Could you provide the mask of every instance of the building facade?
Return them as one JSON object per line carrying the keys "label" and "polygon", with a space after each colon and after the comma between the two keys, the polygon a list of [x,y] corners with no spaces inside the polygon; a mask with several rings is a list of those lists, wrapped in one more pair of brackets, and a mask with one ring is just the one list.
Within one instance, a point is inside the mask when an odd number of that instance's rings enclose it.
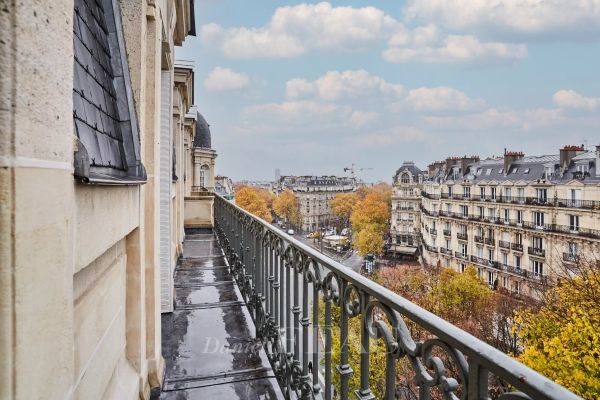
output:
{"label": "building facade", "polygon": [[354,178],[330,176],[282,176],[279,181],[275,183],[273,191],[277,193],[287,189],[292,191],[298,197],[301,217],[302,230],[311,232],[321,228],[327,228],[332,224],[333,218],[330,205],[331,201],[337,194],[353,192],[358,187]]}
{"label": "building facade", "polygon": [[50,5],[34,1],[4,6],[0,18],[2,30],[0,74],[0,118],[2,133],[0,141],[0,232],[0,348],[4,357],[0,367],[0,399],[148,399],[152,389],[160,388],[164,366],[161,350],[161,286],[173,284],[162,278],[162,267],[171,269],[182,249],[184,187],[186,173],[185,144],[194,134],[186,115],[193,101],[193,68],[188,65],[176,68],[175,49],[190,35],[195,35],[193,1],[56,0]]}
{"label": "building facade", "polygon": [[565,146],[558,154],[538,156],[526,156],[522,153],[505,151],[503,158],[480,160],[476,157],[449,158],[445,162],[433,163],[429,168],[430,177],[423,185],[421,214],[422,220],[423,258],[426,264],[448,266],[463,270],[468,264],[477,267],[481,278],[494,287],[503,287],[510,291],[534,297],[542,285],[552,284],[558,273],[575,266],[580,261],[598,259],[600,252],[600,145],[593,151],[586,151],[583,146]]}
{"label": "building facade", "polygon": [[425,176],[424,172],[420,169],[412,162],[404,162],[393,177],[392,200],[392,204],[390,226],[390,242],[387,247],[387,253],[396,256],[417,256],[420,244],[420,227],[421,223],[420,218],[421,194],[423,183]]}
{"label": "building facade", "polygon": [[234,198],[234,188],[232,180],[228,177],[219,175],[215,177],[215,192],[227,199],[230,200]]}

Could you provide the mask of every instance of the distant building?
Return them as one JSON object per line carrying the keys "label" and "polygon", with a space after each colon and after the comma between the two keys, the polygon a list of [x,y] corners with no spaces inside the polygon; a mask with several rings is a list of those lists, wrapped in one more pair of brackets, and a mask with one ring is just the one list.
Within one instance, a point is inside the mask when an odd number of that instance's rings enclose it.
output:
{"label": "distant building", "polygon": [[583,146],[565,146],[556,155],[526,156],[522,153],[505,151],[503,157],[481,160],[477,157],[448,158],[445,162],[437,162],[429,166],[430,177],[423,185],[421,225],[424,261],[429,264],[455,267],[460,271],[472,264],[478,269],[480,277],[492,286],[535,297],[541,285],[551,284],[560,268],[575,264],[582,259],[596,259],[600,253],[600,145],[593,151],[586,151]]}
{"label": "distant building", "polygon": [[357,188],[356,180],[352,178],[332,176],[284,176],[272,187],[275,194],[287,189],[294,192],[299,200],[302,219],[302,229],[305,231],[313,231],[322,227],[328,227],[333,223],[330,205],[331,200],[338,194],[352,192]]}
{"label": "distant building", "polygon": [[280,180],[281,176],[280,169],[275,169],[275,182],[278,182]]}
{"label": "distant building", "polygon": [[388,243],[387,252],[395,256],[417,256],[420,240],[420,219],[421,191],[425,175],[423,171],[416,166],[413,162],[404,162],[394,175],[393,182],[390,239],[391,243]]}
{"label": "distant building", "polygon": [[227,199],[231,200],[234,196],[234,188],[232,180],[228,177],[224,176],[215,176],[215,192]]}

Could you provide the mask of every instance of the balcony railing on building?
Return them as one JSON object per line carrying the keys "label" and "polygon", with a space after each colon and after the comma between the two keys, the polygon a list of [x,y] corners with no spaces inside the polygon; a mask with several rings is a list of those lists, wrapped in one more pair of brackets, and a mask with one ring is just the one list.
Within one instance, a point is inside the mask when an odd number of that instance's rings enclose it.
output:
{"label": "balcony railing on building", "polygon": [[[387,348],[384,399],[394,399],[396,395],[396,364],[399,359],[407,359],[412,369],[412,378],[418,389],[413,398],[429,399],[434,389],[448,398],[482,399],[489,398],[490,375],[504,382],[505,398],[556,400],[576,400],[577,396],[501,352],[445,321],[289,236],[217,195],[215,201],[215,229],[233,274],[256,325],[259,338],[263,344],[280,385],[288,398],[317,399],[350,398],[350,376],[359,374],[356,396],[361,399],[374,399],[370,386],[370,344],[381,339]],[[350,365],[349,322],[353,318],[360,320],[360,367]],[[335,323],[339,328],[339,364],[334,365],[332,355],[333,331],[330,327]],[[415,341],[407,325],[409,321],[429,333],[423,340]],[[339,376],[339,385],[334,396],[333,373]],[[333,307],[339,307],[339,319],[333,320]],[[468,259],[468,255],[459,253],[457,257]]]}
{"label": "balcony railing on building", "polygon": [[545,257],[545,249],[534,247],[530,246],[529,248],[528,246],[528,254],[539,257]]}
{"label": "balcony railing on building", "polygon": [[498,244],[500,248],[510,249],[511,245],[509,241],[499,240]]}
{"label": "balcony railing on building", "polygon": [[457,235],[457,239],[466,241],[467,239],[468,241],[468,234],[463,232],[457,232],[456,237]]}

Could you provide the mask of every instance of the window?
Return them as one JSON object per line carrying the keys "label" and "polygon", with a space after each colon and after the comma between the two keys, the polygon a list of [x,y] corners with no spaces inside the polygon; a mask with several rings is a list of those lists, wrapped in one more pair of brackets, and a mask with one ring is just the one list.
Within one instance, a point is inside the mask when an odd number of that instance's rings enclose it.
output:
{"label": "window", "polygon": [[408,173],[403,173],[401,176],[401,183],[406,184],[410,183],[410,178]]}
{"label": "window", "polygon": [[467,233],[467,226],[465,225],[460,225],[460,233],[464,235],[468,234]]}
{"label": "window", "polygon": [[478,206],[478,212],[479,218],[484,218],[484,207]]}
{"label": "window", "polygon": [[460,264],[460,269],[461,273],[464,273],[465,269],[466,269],[466,265],[463,263]]}
{"label": "window", "polygon": [[491,187],[491,198],[492,200],[496,200],[496,187]]}
{"label": "window", "polygon": [[502,277],[502,286],[505,288],[509,287],[508,286],[508,278],[506,277]]}
{"label": "window", "polygon": [[498,172],[498,174],[502,174],[504,171],[504,170],[502,167]]}
{"label": "window", "polygon": [[480,196],[482,200],[485,198],[486,191],[485,187],[480,187]]}
{"label": "window", "polygon": [[514,265],[516,269],[520,269],[521,267],[521,256],[515,255],[514,258]]}
{"label": "window", "polygon": [[506,199],[510,201],[512,196],[511,195],[511,188],[508,187],[504,189],[504,195]]}
{"label": "window", "polygon": [[124,45],[122,41],[122,28],[117,7],[113,8],[112,2],[107,0],[79,0],[75,9],[73,29],[74,63],[73,74],[73,110],[74,126],[78,141],[74,164],[74,176],[83,182],[119,184],[142,183],[146,181],[146,172],[141,162],[139,130],[133,104],[132,92],[127,90],[131,85]]}
{"label": "window", "polygon": [[495,218],[495,209],[493,208],[488,208],[488,217],[490,220],[494,220]]}
{"label": "window", "polygon": [[539,250],[543,250],[543,238],[538,236],[534,236],[536,237],[533,237],[533,245],[534,249]]}
{"label": "window", "polygon": [[523,242],[522,235],[521,233],[515,233],[515,235],[514,240],[516,244],[518,244],[522,245]]}
{"label": "window", "polygon": [[504,252],[502,254],[502,263],[504,266],[508,265],[508,253]]}
{"label": "window", "polygon": [[512,284],[512,291],[517,294],[520,293],[520,286],[518,281],[514,281]]}
{"label": "window", "polygon": [[553,167],[551,166],[545,166],[545,177],[547,178],[551,178],[553,174]]}
{"label": "window", "polygon": [[540,188],[536,189],[536,195],[538,202],[542,203],[546,203],[547,201],[547,189],[538,189]]}
{"label": "window", "polygon": [[451,248],[450,241],[449,239],[446,239],[445,244],[446,247],[444,248],[449,249]]}
{"label": "window", "polygon": [[524,188],[517,188],[517,198],[520,203],[521,201],[521,203],[525,201],[525,193]]}
{"label": "window", "polygon": [[504,221],[505,223],[509,223],[510,218],[510,214],[509,209],[504,209],[503,211],[504,217]]}
{"label": "window", "polygon": [[543,269],[544,265],[542,261],[535,260],[531,260],[531,272],[532,272],[534,276],[539,277],[543,276]]}
{"label": "window", "polygon": [[488,283],[491,287],[492,286],[494,285],[493,276],[493,272],[489,271],[487,273],[487,277]]}
{"label": "window", "polygon": [[463,196],[466,198],[470,198],[470,190],[471,188],[467,186],[463,187]]}
{"label": "window", "polygon": [[476,251],[477,257],[482,258],[483,258],[483,247],[479,246],[477,246]]}
{"label": "window", "polygon": [[453,190],[452,186],[448,186],[448,192],[449,198],[452,198],[453,194]]}
{"label": "window", "polygon": [[544,213],[542,212],[533,212],[533,219],[536,227],[539,228],[544,228]]}
{"label": "window", "polygon": [[569,228],[571,232],[575,232],[579,231],[579,216],[575,215],[569,215]]}
{"label": "window", "polygon": [[571,256],[576,256],[578,253],[577,249],[578,251],[577,243],[572,242],[568,242],[567,245],[567,253]]}
{"label": "window", "polygon": [[576,167],[578,172],[585,174],[588,172],[588,165],[586,164],[579,164],[581,165],[577,165],[577,167]]}
{"label": "window", "polygon": [[524,174],[528,174],[530,172],[530,168],[525,168],[524,173]]}
{"label": "window", "polygon": [[467,256],[467,245],[465,243],[461,243],[461,253],[463,256]]}
{"label": "window", "polygon": [[518,167],[513,167],[511,171],[512,174],[516,174],[518,171]]}
{"label": "window", "polygon": [[489,169],[489,167],[486,171],[486,176],[489,176],[491,173],[492,169]]}
{"label": "window", "polygon": [[468,216],[468,206],[464,205],[460,205],[461,216],[465,218],[469,217]]}
{"label": "window", "polygon": [[488,249],[488,261],[493,262],[494,260],[494,250],[492,249]]}
{"label": "window", "polygon": [[210,168],[206,165],[202,165],[200,169],[200,184],[201,188],[206,188],[206,171]]}
{"label": "window", "polygon": [[517,224],[522,224],[523,222],[523,211],[521,210],[517,210],[516,213],[516,218]]}

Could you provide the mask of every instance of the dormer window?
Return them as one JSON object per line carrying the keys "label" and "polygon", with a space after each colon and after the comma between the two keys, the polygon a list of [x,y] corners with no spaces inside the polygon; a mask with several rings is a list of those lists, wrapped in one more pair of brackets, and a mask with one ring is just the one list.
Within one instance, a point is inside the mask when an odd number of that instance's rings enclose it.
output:
{"label": "dormer window", "polygon": [[498,172],[498,174],[502,174],[504,171],[504,170],[502,167]]}
{"label": "dormer window", "polygon": [[588,171],[588,165],[586,164],[579,164],[581,165],[577,165],[577,172],[579,172],[583,174],[586,174]]}
{"label": "dormer window", "polygon": [[516,174],[518,171],[518,167],[513,167],[510,173],[512,174]]}
{"label": "dormer window", "polygon": [[488,168],[486,171],[486,176],[489,176],[491,174],[492,170],[493,169]]}
{"label": "dormer window", "polygon": [[524,174],[529,174],[530,170],[530,168],[527,168],[524,170]]}

